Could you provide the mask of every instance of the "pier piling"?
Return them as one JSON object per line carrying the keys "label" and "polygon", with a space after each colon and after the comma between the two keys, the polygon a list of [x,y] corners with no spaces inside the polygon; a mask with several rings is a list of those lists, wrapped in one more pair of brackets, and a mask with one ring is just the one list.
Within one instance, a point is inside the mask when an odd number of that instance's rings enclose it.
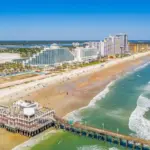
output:
{"label": "pier piling", "polygon": [[[89,137],[93,139],[101,140],[105,142],[110,142],[119,146],[123,146],[127,148],[137,149],[144,150],[150,150],[150,141],[144,140],[145,139],[141,139],[134,137],[128,136],[116,133],[102,129],[99,129],[92,127],[85,125],[87,126],[81,125],[83,124],[76,123],[72,125],[69,125],[65,120],[60,118],[56,116],[55,115],[56,123],[57,124],[59,122],[61,128],[68,131],[75,133],[76,133],[81,136],[84,136]],[[141,144],[138,146],[136,145]],[[146,146],[147,144],[148,148]],[[69,131],[68,129],[69,127]]]}

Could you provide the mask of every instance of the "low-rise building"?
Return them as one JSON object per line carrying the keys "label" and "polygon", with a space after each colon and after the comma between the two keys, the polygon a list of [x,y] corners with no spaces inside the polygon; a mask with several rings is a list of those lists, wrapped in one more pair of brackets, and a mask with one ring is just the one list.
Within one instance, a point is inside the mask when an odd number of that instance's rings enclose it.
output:
{"label": "low-rise building", "polygon": [[78,48],[74,49],[75,57],[75,61],[84,61],[92,59],[97,59],[99,55],[99,49],[92,47],[94,48],[84,47],[76,47]]}
{"label": "low-rise building", "polygon": [[148,42],[142,42],[134,41],[130,41],[129,44],[129,49],[131,53],[135,53],[142,52],[150,50],[150,43]]}

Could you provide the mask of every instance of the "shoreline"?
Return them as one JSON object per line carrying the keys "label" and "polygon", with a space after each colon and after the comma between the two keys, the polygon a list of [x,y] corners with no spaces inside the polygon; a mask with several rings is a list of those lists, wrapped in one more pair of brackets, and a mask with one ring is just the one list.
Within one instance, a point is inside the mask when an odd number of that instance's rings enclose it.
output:
{"label": "shoreline", "polygon": [[[109,67],[109,62],[107,62],[108,66],[106,64],[105,68],[98,68],[101,66],[99,66],[93,71],[83,74],[75,76],[68,80],[64,80],[62,81],[56,80],[56,82],[53,82],[49,85],[45,87],[38,89],[28,96],[24,96],[23,99],[30,99],[35,100],[41,104],[45,106],[51,107],[55,109],[57,114],[61,117],[63,117],[69,113],[76,110],[81,109],[84,107],[88,107],[92,100],[95,96],[102,92],[111,81],[116,79],[119,76],[124,75],[124,72],[126,72],[131,69],[136,68],[139,66],[143,65],[144,62],[145,64],[145,59],[150,60],[149,55],[150,57],[150,53],[147,53],[143,55],[145,56],[140,56],[135,59],[124,58],[123,60],[118,60],[122,62],[118,63],[115,63],[115,65],[110,65]],[[69,93],[68,95],[65,93]],[[0,137],[0,139],[2,138],[4,137]],[[10,135],[9,133],[6,134]],[[28,140],[32,140],[32,137],[31,139]]]}
{"label": "shoreline", "polygon": [[[106,94],[109,93],[109,89],[114,83],[115,85],[115,82],[120,78],[116,79],[118,78],[115,79],[111,81],[109,81],[111,82],[107,84],[105,88],[101,91],[94,97],[93,97],[87,106],[84,106],[75,110],[72,110],[74,111],[67,113],[64,117],[63,115],[63,119],[64,119],[68,120],[69,118],[72,119],[71,115],[74,115],[75,113],[80,111],[89,107],[95,106],[95,104],[98,100],[99,101],[104,97],[105,97]],[[80,120],[76,120],[74,121],[78,121]]]}
{"label": "shoreline", "polygon": [[[36,91],[41,90],[45,87],[62,82],[68,82],[68,80],[72,80],[76,78],[80,78],[85,77],[89,75],[93,74],[97,72],[105,70],[105,69],[113,67],[113,66],[121,64],[127,61],[133,61],[140,58],[144,57],[150,54],[150,52],[144,52],[146,53],[142,53],[134,54],[134,55],[122,58],[116,59],[111,60],[104,63],[99,63],[101,64],[85,67],[76,69],[69,72],[62,73],[55,76],[43,76],[28,78],[29,79],[18,80],[18,82],[15,81],[15,82],[6,83],[6,86],[8,86],[8,84],[13,85],[12,87],[5,88],[5,84],[0,84],[1,89],[2,88],[0,91],[0,102],[3,103],[9,103],[9,102],[19,98],[19,99]],[[32,83],[28,81],[32,79]],[[13,84],[15,83],[16,85]],[[18,84],[19,82],[19,86]],[[39,79],[41,80],[38,80]]]}
{"label": "shoreline", "polygon": [[[135,67],[134,69],[127,72],[123,71],[125,72],[121,72],[125,74],[122,76],[118,76],[109,81],[108,83],[103,90],[100,91],[96,96],[92,98],[90,102],[89,102],[87,106],[84,106],[75,110],[72,110],[74,111],[68,113],[64,116],[63,117],[64,119],[68,119],[70,116],[72,114],[79,111],[87,108],[90,107],[94,106],[96,102],[100,100],[104,97],[105,97],[106,94],[109,93],[109,89],[113,84],[120,79],[121,79],[128,75],[133,73],[134,72],[134,73],[139,70],[145,68],[148,64],[149,66],[150,62],[150,61],[146,62],[142,64],[139,64],[141,65]],[[132,70],[133,72],[131,72]]]}

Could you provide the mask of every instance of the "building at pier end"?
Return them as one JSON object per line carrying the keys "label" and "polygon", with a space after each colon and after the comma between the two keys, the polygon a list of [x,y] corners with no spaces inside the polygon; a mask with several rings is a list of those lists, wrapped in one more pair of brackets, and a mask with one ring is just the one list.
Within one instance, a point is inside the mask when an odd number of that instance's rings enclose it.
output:
{"label": "building at pier end", "polygon": [[53,125],[54,120],[54,116],[55,112],[54,110],[47,107],[44,107],[40,105],[36,102],[28,100],[19,100],[19,101],[12,103],[14,104],[10,107],[0,106],[0,127],[4,128],[9,131],[23,134],[27,136],[33,136],[48,128]]}

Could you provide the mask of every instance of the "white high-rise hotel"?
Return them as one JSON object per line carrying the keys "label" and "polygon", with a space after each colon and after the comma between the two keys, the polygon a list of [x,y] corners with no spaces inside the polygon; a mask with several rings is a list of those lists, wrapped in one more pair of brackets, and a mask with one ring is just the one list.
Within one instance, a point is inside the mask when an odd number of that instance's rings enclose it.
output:
{"label": "white high-rise hotel", "polygon": [[128,53],[128,38],[127,34],[120,34],[113,36],[109,36],[109,37],[104,39],[104,41],[101,41],[100,44],[100,48],[101,56],[107,56],[119,54],[123,54]]}
{"label": "white high-rise hotel", "polygon": [[103,40],[105,41],[95,42],[89,42],[89,44],[88,44],[90,48],[96,48],[97,50],[98,52],[99,50],[99,55],[103,57],[105,56],[109,56],[113,55],[120,54],[128,53],[128,38],[127,34],[117,34],[119,35],[111,36],[111,35],[108,37]]}

